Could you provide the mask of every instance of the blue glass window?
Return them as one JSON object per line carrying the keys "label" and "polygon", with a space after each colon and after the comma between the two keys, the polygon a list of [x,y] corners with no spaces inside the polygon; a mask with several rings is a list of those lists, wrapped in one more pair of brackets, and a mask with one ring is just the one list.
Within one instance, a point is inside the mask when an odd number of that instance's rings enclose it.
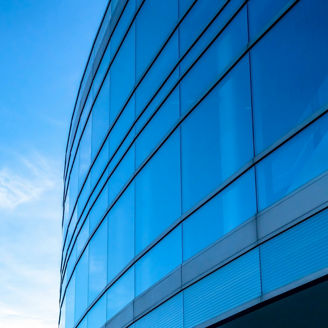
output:
{"label": "blue glass window", "polygon": [[182,263],[182,239],[181,226],[179,226],[174,230],[136,263],[136,295],[139,295],[175,269],[178,265]]}
{"label": "blue glass window", "polygon": [[86,176],[88,170],[91,163],[91,124],[89,120],[84,131],[81,141],[78,153],[76,159],[79,163],[79,167],[78,186],[78,191],[81,188]]}
{"label": "blue glass window", "polygon": [[92,113],[92,158],[94,158],[98,151],[108,130],[109,126],[109,122],[110,98],[109,94],[110,92],[110,81],[108,75],[105,80],[103,85],[94,105]]}
{"label": "blue glass window", "polygon": [[240,54],[245,47],[248,41],[247,26],[247,12],[245,7],[230,24],[199,60],[180,84],[181,100],[181,109],[183,114],[190,109],[210,88],[219,78],[220,76],[229,65],[232,64],[236,56]]}
{"label": "blue glass window", "polygon": [[66,292],[66,298],[65,302],[66,306],[65,315],[66,313],[65,319],[66,323],[65,324],[65,328],[73,328],[74,324],[74,320],[75,300],[75,275],[73,275]]}
{"label": "blue glass window", "polygon": [[117,314],[121,310],[131,301],[133,300],[134,296],[134,268],[132,268],[124,274],[107,292],[107,320],[109,320]]}
{"label": "blue glass window", "polygon": [[319,1],[305,0],[298,3],[254,48],[251,52],[253,96],[256,153],[259,153],[290,131],[322,107],[328,103],[328,43],[326,42],[328,25],[326,14],[328,10],[328,1]]}
{"label": "blue glass window", "polygon": [[288,0],[252,0],[248,2],[249,10],[249,26],[250,38],[253,40],[257,37],[259,33],[263,31],[264,28],[268,26],[276,17],[286,6],[290,1]]}
{"label": "blue glass window", "polygon": [[[203,0],[201,1],[197,1],[189,13],[185,18],[183,22],[180,27],[180,50],[182,54],[189,48],[194,41],[205,28],[218,11],[222,6],[226,0],[219,0],[215,1],[211,0]],[[180,10],[184,13],[189,8],[193,1],[189,0],[179,0],[180,6]]]}
{"label": "blue glass window", "polygon": [[180,179],[180,148],[179,133],[175,132],[166,142],[151,160],[136,177],[136,253],[138,253],[144,248],[181,215]]}
{"label": "blue glass window", "polygon": [[[110,147],[110,159],[116,151],[126,134],[129,130],[134,121],[135,115],[135,97],[133,96],[125,108],[120,117],[117,121],[111,132],[109,137]],[[134,136],[134,130],[132,130],[129,134]]]}
{"label": "blue glass window", "polygon": [[259,200],[259,209],[261,210],[274,203],[290,193],[302,185],[319,175],[328,169],[328,115],[325,115],[317,121],[297,135],[258,164],[257,169],[258,196]]}
{"label": "blue glass window", "polygon": [[91,210],[89,214],[89,230],[91,234],[105,214],[106,211],[108,207],[108,185],[106,185],[100,194]]}
{"label": "blue glass window", "polygon": [[214,242],[221,237],[238,226],[256,213],[256,204],[255,179],[254,170],[252,169],[237,180],[203,206],[183,223],[183,254],[184,260],[186,260]]}
{"label": "blue glass window", "polygon": [[[136,113],[139,114],[144,108],[148,102],[159,88],[160,86],[178,61],[179,57],[178,34],[176,31],[168,43],[165,47],[160,55],[156,60],[141,83],[138,87],[136,94]],[[178,77],[177,74],[174,80],[176,81]],[[173,83],[171,80],[171,87]]]}
{"label": "blue glass window", "polygon": [[121,110],[131,91],[134,86],[135,80],[135,30],[133,25],[128,34],[114,61],[110,71],[111,93],[110,101],[111,105],[110,110],[110,123],[112,124]]}
{"label": "blue glass window", "polygon": [[108,187],[109,185],[109,198],[110,204],[112,203],[117,196],[121,191],[125,185],[132,176],[134,172],[135,152],[135,146],[131,147],[115,170],[112,176],[110,177]]}
{"label": "blue glass window", "polygon": [[94,299],[106,285],[107,281],[107,220],[105,220],[99,228],[95,234],[90,242],[89,247],[89,291],[88,293],[89,305]]}
{"label": "blue glass window", "polygon": [[134,183],[132,183],[111,210],[108,215],[108,283],[121,271],[134,256],[134,209],[135,211],[134,202]]}
{"label": "blue glass window", "polygon": [[88,304],[88,249],[86,249],[77,265],[75,272],[75,322],[77,322],[80,318],[86,309]]}
{"label": "blue glass window", "polygon": [[136,70],[137,78],[138,80],[152,60],[157,54],[161,47],[164,43],[175,26],[178,20],[178,0],[153,0],[151,1],[145,1],[145,2],[138,16],[136,25],[137,29],[136,34]]}
{"label": "blue glass window", "polygon": [[92,308],[88,314],[88,327],[91,328],[101,328],[106,322],[106,295],[105,295],[101,297],[101,298]]}
{"label": "blue glass window", "polygon": [[154,149],[162,140],[171,129],[179,118],[179,93],[177,88],[170,96],[157,113],[146,127],[138,137],[136,144],[136,166],[138,167]]}
{"label": "blue glass window", "polygon": [[182,178],[183,210],[186,211],[217,188],[221,183],[251,159],[253,155],[252,128],[252,114],[251,110],[248,59],[244,58],[234,69],[203,101],[184,122],[181,129],[182,155]]}

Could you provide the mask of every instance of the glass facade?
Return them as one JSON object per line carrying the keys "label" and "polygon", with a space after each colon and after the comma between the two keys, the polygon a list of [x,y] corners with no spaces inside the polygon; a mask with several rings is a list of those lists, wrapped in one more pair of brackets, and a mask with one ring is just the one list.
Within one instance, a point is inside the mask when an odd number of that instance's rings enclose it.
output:
{"label": "glass facade", "polygon": [[109,0],[83,76],[74,109],[67,143],[64,172],[63,222],[59,328],[134,327],[192,327],[215,323],[270,296],[290,289],[301,281],[318,276],[328,268],[328,204],[328,187],[311,193],[328,174],[328,19],[328,1],[320,0]]}

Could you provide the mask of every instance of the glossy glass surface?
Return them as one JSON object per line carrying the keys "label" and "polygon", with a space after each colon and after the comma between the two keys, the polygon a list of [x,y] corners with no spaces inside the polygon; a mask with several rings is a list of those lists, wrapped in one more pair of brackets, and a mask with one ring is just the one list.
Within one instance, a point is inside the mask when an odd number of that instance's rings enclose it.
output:
{"label": "glossy glass surface", "polygon": [[328,55],[328,45],[326,41],[326,32],[328,28],[328,21],[326,15],[328,8],[328,1],[318,1],[314,5],[312,0],[302,0],[293,10],[289,12],[273,30],[269,32],[261,42],[251,51],[253,98],[256,153],[260,152],[283,136],[322,107],[328,103],[328,63],[326,59]]}
{"label": "glossy glass surface", "polygon": [[121,277],[107,292],[107,320],[109,320],[113,317],[131,301],[133,300],[134,296],[134,268],[132,268]]}
{"label": "glossy glass surface", "polygon": [[181,226],[180,226],[172,232],[151,250],[141,259],[136,263],[136,297],[153,285],[172,271],[180,264],[182,263],[182,239]]}
{"label": "glossy glass surface", "polygon": [[232,230],[237,227],[256,213],[256,204],[255,181],[254,169],[244,174],[244,175],[216,196],[196,212],[183,223],[183,254],[184,260],[188,259]]}
{"label": "glossy glass surface", "polygon": [[135,223],[134,184],[132,184],[125,192],[124,194],[115,205],[108,215],[108,282],[110,282],[129,262],[134,256],[134,229]]}
{"label": "glossy glass surface", "polygon": [[88,286],[89,284],[88,293],[88,304],[90,304],[106,285],[107,281],[107,221],[104,221],[94,236],[90,243],[89,250],[89,275]]}
{"label": "glossy glass surface", "polygon": [[257,166],[258,182],[259,209],[263,209],[289,194],[312,179],[324,172],[328,169],[328,115],[326,115],[307,128],[265,159]]}
{"label": "glossy glass surface", "polygon": [[136,255],[140,252],[166,228],[180,216],[181,212],[180,181],[180,160],[179,133],[175,133],[158,152],[149,163],[136,178]]}
{"label": "glossy glass surface", "polygon": [[[139,316],[123,325],[140,328],[193,327],[220,315],[225,316],[248,303],[263,299],[265,295],[327,267],[325,215],[299,225],[259,246],[258,239],[264,228],[262,220],[270,206],[278,206],[281,199],[325,178],[328,168],[327,60],[328,50],[326,39],[328,3],[322,0],[299,0],[281,17],[292,1],[197,0],[129,0],[123,12],[124,1],[113,0],[96,43],[97,54],[93,51],[82,89],[90,92],[78,96],[79,111],[74,114],[65,167],[64,181],[63,256],[61,268],[60,328],[101,328],[107,321],[110,327],[118,319],[130,320],[127,313]],[[252,240],[251,249],[237,249],[246,240]],[[196,273],[197,277],[190,286],[187,278]],[[276,148],[270,155],[264,151],[274,144]],[[292,132],[296,133],[286,143],[281,142]],[[104,55],[98,71],[93,77],[103,51]],[[266,35],[261,33],[274,22],[272,28]],[[227,241],[233,239],[234,244],[227,250]],[[191,9],[177,27],[178,22],[192,5]],[[317,195],[312,196],[303,203],[310,203]],[[246,230],[245,240],[237,239]],[[173,296],[182,285],[186,289]],[[246,48],[257,40],[251,51]],[[137,314],[143,305],[142,318]],[[236,248],[238,257],[230,253]],[[223,247],[211,248],[216,243]]]}
{"label": "glossy glass surface", "polygon": [[252,116],[250,99],[249,68],[247,57],[217,86],[183,123],[181,131],[182,153],[182,180],[183,210],[186,211],[211,192],[221,183],[253,157],[252,134]]}

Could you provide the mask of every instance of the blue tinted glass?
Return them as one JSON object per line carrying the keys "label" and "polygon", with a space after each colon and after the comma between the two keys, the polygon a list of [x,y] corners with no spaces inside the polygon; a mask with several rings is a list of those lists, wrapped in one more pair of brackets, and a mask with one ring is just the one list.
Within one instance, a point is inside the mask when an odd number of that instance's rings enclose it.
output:
{"label": "blue tinted glass", "polygon": [[286,4],[288,4],[289,0],[252,0],[248,2],[249,12],[249,28],[250,36],[252,40],[266,27],[270,24],[277,15],[285,8]]}
{"label": "blue tinted glass", "polygon": [[[127,30],[129,25],[131,22],[136,9],[136,0],[128,0],[127,3],[126,7],[121,17],[118,22],[117,26],[112,36],[109,47],[110,47],[110,51],[113,56],[118,48],[119,45],[122,40],[124,35]],[[113,13],[115,10],[115,5],[113,5],[113,0],[112,1],[112,7]],[[118,15],[116,12],[115,16],[118,17]],[[120,1],[121,3],[125,3],[125,0],[124,2]],[[122,6],[117,7],[120,8],[124,6]],[[118,1],[120,0],[116,0],[116,2]]]}
{"label": "blue tinted glass", "polygon": [[79,161],[75,161],[73,167],[70,177],[69,186],[69,208],[71,214],[77,198],[78,190],[78,171]]}
{"label": "blue tinted glass", "polygon": [[77,217],[80,217],[85,206],[87,202],[87,200],[90,194],[90,176],[89,176],[85,183],[80,195],[78,199],[77,208]]}
{"label": "blue tinted glass", "polygon": [[110,98],[109,94],[110,90],[110,85],[108,75],[102,87],[100,92],[94,105],[92,113],[92,158],[94,158],[98,151],[108,130],[109,126],[109,115],[110,103],[109,105]]}
{"label": "blue tinted glass", "polygon": [[135,328],[170,328],[183,328],[183,297],[182,293],[180,293],[151,312],[140,320],[135,323]]}
{"label": "blue tinted glass", "polygon": [[[204,29],[210,21],[215,15],[222,6],[226,0],[219,0],[215,1],[211,0],[204,0],[196,2],[192,9],[186,17],[181,25],[180,30],[180,50],[183,54],[190,46]],[[193,1],[189,0],[179,0],[181,8],[183,12],[188,9]]]}
{"label": "blue tinted glass", "polygon": [[136,67],[137,79],[139,79],[151,61],[156,55],[177,23],[178,17],[178,0],[168,0],[164,1],[160,0],[153,0],[151,1],[145,1],[145,2],[137,18],[136,45]]}
{"label": "blue tinted glass", "polygon": [[227,178],[234,173],[243,165],[253,157],[252,137],[252,117],[250,99],[249,72],[248,61],[246,57],[234,69],[207,97],[184,122],[181,129],[182,139],[182,176],[183,210],[186,211],[216,188]]}
{"label": "blue tinted glass", "polygon": [[328,25],[326,14],[328,10],[328,1],[319,1],[305,0],[298,3],[255,47],[251,52],[252,66],[253,100],[255,129],[256,153],[260,152],[287,133],[328,102],[328,45],[326,41]]}
{"label": "blue tinted glass", "polygon": [[89,247],[89,291],[88,295],[89,305],[105,286],[107,282],[107,220],[105,220],[95,234],[90,242]]}
{"label": "blue tinted glass", "polygon": [[257,169],[258,194],[259,200],[259,209],[263,209],[287,195],[305,183],[309,181],[328,169],[328,115],[326,115],[300,133],[258,164]]}
{"label": "blue tinted glass", "polygon": [[166,228],[179,217],[181,213],[180,186],[180,148],[179,133],[174,133],[140,173],[136,179],[136,253],[138,253],[160,234]]}
{"label": "blue tinted glass", "polygon": [[114,316],[121,310],[131,301],[133,300],[134,296],[134,268],[132,268],[122,276],[107,292],[107,320],[111,319]]}
{"label": "blue tinted glass", "polygon": [[236,56],[243,50],[246,45],[248,40],[247,27],[247,13],[245,7],[220,36],[211,46],[191,70],[181,83],[181,105],[182,113],[184,113],[191,108],[218,79],[223,72],[233,61]]}
{"label": "blue tinted glass", "polygon": [[79,320],[83,313],[86,309],[88,304],[88,250],[87,248],[79,261],[75,271],[75,323]]}
{"label": "blue tinted glass", "polygon": [[88,327],[87,324],[87,318],[85,318],[78,326],[78,328],[87,328]]}
{"label": "blue tinted glass", "polygon": [[166,46],[163,50],[161,54],[154,63],[141,83],[138,87],[136,94],[136,113],[139,114],[144,108],[148,102],[159,88],[162,83],[178,61],[179,57],[178,38],[178,33],[176,32],[172,37]]}
{"label": "blue tinted glass", "polygon": [[[110,157],[112,157],[115,152],[133,123],[134,122],[135,114],[135,97],[133,96],[125,108],[120,117],[116,123],[110,134],[109,138],[110,146]],[[130,133],[133,134],[133,131]]]}
{"label": "blue tinted glass", "polygon": [[130,148],[130,149],[114,172],[109,181],[109,200],[110,204],[112,203],[117,196],[134,173],[135,152],[135,148],[134,146]]}
{"label": "blue tinted glass", "polygon": [[320,270],[328,268],[328,254],[327,250],[328,238],[328,218],[327,211],[326,211],[314,217],[313,217],[267,242],[261,246],[261,260],[262,270],[263,292],[266,293],[305,277]]}
{"label": "blue tinted glass", "polygon": [[121,271],[134,256],[134,183],[132,183],[108,214],[108,283]]}
{"label": "blue tinted glass", "polygon": [[68,286],[66,293],[66,298],[65,302],[66,306],[66,310],[65,311],[66,315],[65,322],[66,320],[65,327],[66,328],[73,328],[74,324],[74,320],[75,298],[75,277],[74,274]]}
{"label": "blue tinted glass", "polygon": [[91,163],[91,125],[90,121],[89,121],[84,132],[80,145],[77,157],[76,156],[76,161],[79,161],[79,168],[78,187],[78,191],[81,188],[86,176],[88,170]]}
{"label": "blue tinted glass", "polygon": [[92,168],[90,175],[90,188],[93,188],[96,184],[108,161],[109,157],[109,146],[110,142],[108,138],[97,158]]}
{"label": "blue tinted glass", "polygon": [[96,202],[92,208],[89,215],[89,230],[91,234],[105,214],[106,211],[108,207],[108,186],[107,184],[100,194]]}
{"label": "blue tinted glass", "polygon": [[182,237],[181,226],[179,226],[174,230],[136,263],[136,295],[139,295],[175,269],[182,261]]}
{"label": "blue tinted glass", "polygon": [[136,162],[137,168],[162,140],[165,136],[171,129],[179,117],[179,93],[177,88],[170,96],[144,130],[138,138],[136,144]]}
{"label": "blue tinted glass", "polygon": [[[188,16],[189,18],[181,24],[181,30],[185,30],[186,40],[183,40],[183,32],[181,32],[181,43],[187,42],[181,51],[180,56],[186,55],[180,65],[180,70],[181,76],[188,69],[202,52],[218,34],[222,32],[224,27],[241,6],[243,0],[217,1],[209,6],[207,1],[198,1],[193,9]],[[195,30],[188,30],[187,26],[189,29],[191,25],[198,25],[198,10],[200,9],[203,13],[205,15],[213,17],[217,16],[205,30],[201,29],[194,35]],[[189,49],[192,44],[199,37],[200,37],[190,50]],[[203,25],[209,24],[211,21],[204,21]],[[202,5],[202,10],[198,7]],[[203,5],[207,5],[208,7],[203,7]]]}
{"label": "blue tinted glass", "polygon": [[86,221],[85,221],[76,241],[77,254],[79,255],[86,243],[89,237],[89,224],[88,217]]}
{"label": "blue tinted glass", "polygon": [[260,296],[261,294],[260,270],[259,265],[259,250],[255,249],[232,262],[188,288],[184,292],[184,327],[189,328],[194,327],[203,322],[219,315]]}
{"label": "blue tinted glass", "polygon": [[253,169],[242,176],[196,212],[183,223],[183,254],[184,260],[186,260],[214,242],[228,232],[235,228],[256,213],[255,175]]}
{"label": "blue tinted glass", "polygon": [[91,328],[101,328],[106,322],[106,295],[105,295],[93,306],[88,315],[88,327]]}
{"label": "blue tinted glass", "polygon": [[128,34],[110,70],[111,92],[110,122],[112,124],[120,111],[121,110],[131,91],[134,86],[135,80],[135,30],[133,25]]}

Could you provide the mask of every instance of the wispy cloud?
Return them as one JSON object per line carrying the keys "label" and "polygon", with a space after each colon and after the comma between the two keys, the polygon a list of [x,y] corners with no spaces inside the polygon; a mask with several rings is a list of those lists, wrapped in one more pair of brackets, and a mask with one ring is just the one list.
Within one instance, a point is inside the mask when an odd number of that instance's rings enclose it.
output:
{"label": "wispy cloud", "polygon": [[19,162],[19,170],[15,170],[9,167],[4,167],[0,168],[0,208],[5,209],[14,209],[21,204],[39,199],[44,192],[54,187],[56,179],[54,169],[40,154],[34,154],[33,160],[23,157],[18,157]]}

